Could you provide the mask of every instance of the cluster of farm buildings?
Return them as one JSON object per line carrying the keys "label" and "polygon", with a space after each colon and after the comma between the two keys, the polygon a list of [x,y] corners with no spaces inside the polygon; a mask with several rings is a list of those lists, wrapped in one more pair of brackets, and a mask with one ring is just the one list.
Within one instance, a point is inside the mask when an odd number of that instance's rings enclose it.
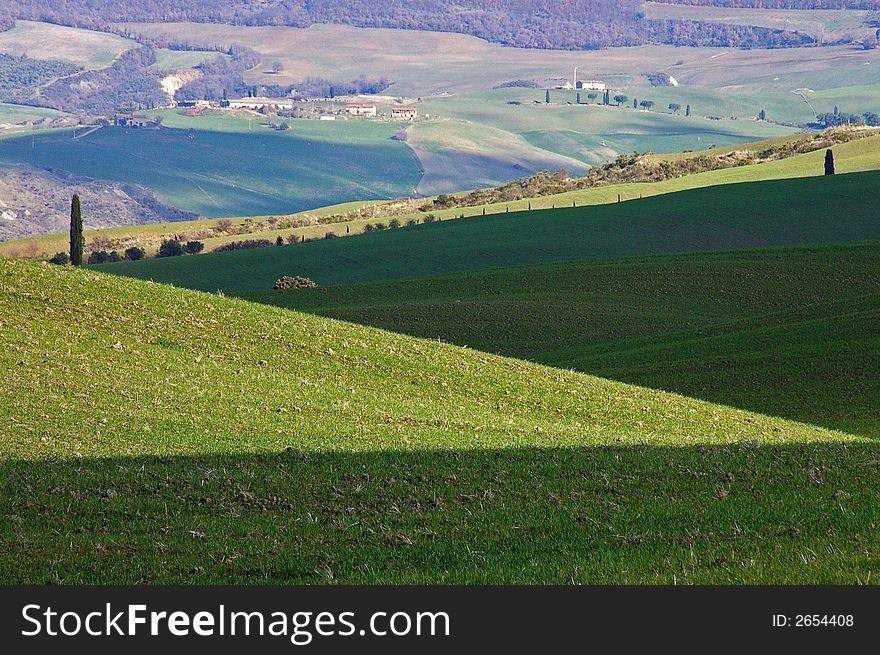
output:
{"label": "cluster of farm buildings", "polygon": [[[207,101],[179,102],[178,107],[209,107],[214,106],[231,109],[243,109],[255,111],[262,111],[266,109],[273,111],[291,111],[295,105],[294,101],[287,99],[280,99],[260,97],[249,97],[236,100],[222,100],[216,103]],[[350,103],[345,105],[343,113],[354,116],[369,117],[376,117],[380,115],[378,106],[374,104],[366,104]],[[406,107],[392,107],[389,112],[381,114],[395,120],[412,120],[418,117],[418,109]],[[319,113],[331,113],[333,109],[326,107],[318,109]]]}
{"label": "cluster of farm buildings", "polygon": [[578,90],[604,92],[608,90],[607,85],[604,81],[596,79],[584,80],[578,80],[578,68],[574,68],[574,74],[572,80],[567,80],[563,83],[556,86],[555,88],[563,90]]}
{"label": "cluster of farm buildings", "polygon": [[[194,115],[198,115],[211,108],[265,112],[275,113],[294,110],[295,103],[289,99],[264,98],[260,97],[249,97],[235,100],[227,99],[216,101],[178,101],[176,106]],[[394,121],[412,121],[419,117],[418,109],[408,107],[394,107],[380,113],[379,107],[373,104],[348,103],[341,109],[330,107],[318,107],[316,112],[320,120],[335,120],[338,114],[368,118],[387,118]],[[148,115],[129,113],[117,113],[113,119],[113,124],[120,127],[143,128],[157,127],[160,119]]]}

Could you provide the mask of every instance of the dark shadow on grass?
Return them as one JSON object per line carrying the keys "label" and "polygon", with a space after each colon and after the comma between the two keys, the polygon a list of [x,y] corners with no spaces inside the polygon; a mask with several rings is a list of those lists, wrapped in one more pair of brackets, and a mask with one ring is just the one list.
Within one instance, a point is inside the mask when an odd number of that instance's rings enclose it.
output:
{"label": "dark shadow on grass", "polygon": [[601,583],[783,583],[854,582],[877,578],[880,511],[880,447],[870,444],[765,446],[753,444],[680,448],[634,447],[428,452],[309,453],[291,449],[279,453],[212,456],[130,457],[60,461],[7,461],[0,464],[2,547],[0,577],[2,583]]}

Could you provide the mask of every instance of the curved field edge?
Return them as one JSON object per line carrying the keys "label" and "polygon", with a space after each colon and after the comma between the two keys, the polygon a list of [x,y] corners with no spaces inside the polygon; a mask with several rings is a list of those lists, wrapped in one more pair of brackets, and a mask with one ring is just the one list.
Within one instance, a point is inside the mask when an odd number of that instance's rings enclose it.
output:
{"label": "curved field edge", "polygon": [[243,298],[427,338],[431,338],[659,389],[876,438],[880,436],[880,424],[873,409],[880,401],[880,270],[880,241],[816,246],[643,257],[493,269],[438,276],[292,291],[249,292]]}

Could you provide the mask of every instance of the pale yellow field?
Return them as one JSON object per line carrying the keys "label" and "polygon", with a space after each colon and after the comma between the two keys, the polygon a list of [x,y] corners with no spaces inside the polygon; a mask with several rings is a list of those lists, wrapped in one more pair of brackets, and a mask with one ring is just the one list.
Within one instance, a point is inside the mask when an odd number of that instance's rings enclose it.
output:
{"label": "pale yellow field", "polygon": [[25,21],[18,21],[15,28],[0,33],[0,52],[19,56],[24,55],[35,59],[58,60],[66,61],[90,69],[98,69],[111,65],[118,56],[137,45],[134,41],[111,34],[44,23]]}
{"label": "pale yellow field", "polygon": [[[205,24],[134,24],[125,27],[147,34],[175,35],[199,44],[238,43],[253,48],[264,55],[263,64],[249,74],[254,83],[291,83],[312,75],[336,79],[351,79],[362,74],[374,79],[384,75],[395,82],[390,91],[398,95],[417,96],[478,91],[515,79],[571,79],[575,65],[579,67],[579,77],[638,76],[647,71],[667,70],[682,83],[711,88],[739,85],[789,91],[803,84],[805,75],[816,89],[880,80],[880,72],[862,70],[865,61],[880,65],[880,51],[865,52],[846,47],[784,49],[780,50],[734,50],[661,46],[648,46],[581,52],[509,48],[460,34],[382,29],[365,29],[334,25],[315,25],[305,29],[285,27],[247,27]],[[282,62],[284,69],[279,75],[269,72],[274,61]]]}
{"label": "pale yellow field", "polygon": [[651,19],[680,19],[719,23],[756,26],[802,32],[824,42],[848,38],[858,39],[875,30],[869,23],[877,18],[879,12],[864,10],[796,10],[760,8],[762,9],[747,8],[698,6],[647,2],[642,6],[646,16]]}

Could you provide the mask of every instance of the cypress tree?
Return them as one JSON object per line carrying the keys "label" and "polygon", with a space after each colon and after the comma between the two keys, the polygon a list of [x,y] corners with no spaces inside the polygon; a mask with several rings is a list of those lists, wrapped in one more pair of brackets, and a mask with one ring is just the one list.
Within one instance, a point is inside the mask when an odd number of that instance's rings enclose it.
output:
{"label": "cypress tree", "polygon": [[833,153],[831,149],[826,150],[824,165],[825,175],[835,175],[835,170]]}
{"label": "cypress tree", "polygon": [[78,266],[82,264],[84,247],[85,243],[83,232],[83,223],[80,199],[78,195],[74,193],[71,203],[70,234],[70,261],[72,265]]}
{"label": "cypress tree", "polygon": [[691,108],[689,104],[686,107],[685,116],[688,117],[691,115]]}
{"label": "cypress tree", "polygon": [[548,104],[549,104],[551,100],[549,88],[546,92],[545,99],[545,103]]}

